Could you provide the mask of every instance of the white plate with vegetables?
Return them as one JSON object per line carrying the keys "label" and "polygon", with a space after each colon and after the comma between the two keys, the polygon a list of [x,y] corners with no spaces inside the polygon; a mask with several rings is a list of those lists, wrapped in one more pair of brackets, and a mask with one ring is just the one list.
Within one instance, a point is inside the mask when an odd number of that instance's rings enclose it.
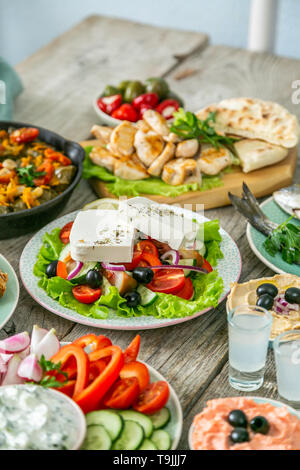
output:
{"label": "white plate with vegetables", "polygon": [[[36,234],[25,247],[20,260],[20,272],[25,288],[34,299],[49,311],[75,322],[101,328],[134,330],[164,327],[189,320],[207,312],[218,305],[229,293],[231,283],[238,281],[241,270],[241,259],[239,251],[234,241],[219,225],[218,220],[212,221],[201,215],[175,206],[171,209],[177,216],[193,222],[204,234],[204,242],[196,240],[196,249],[188,250],[174,250],[153,239],[139,239],[135,241],[132,262],[116,266],[100,260],[92,262],[72,263],[68,242],[71,228],[70,224],[77,216],[79,212],[73,212],[50,223]],[[93,205],[105,214],[104,201]],[[143,277],[151,267],[152,281]],[[170,210],[170,206],[158,205],[161,210]],[[93,212],[93,206],[88,206],[89,212]],[[136,273],[137,267],[144,272]],[[72,264],[68,266],[70,259]],[[139,258],[141,251],[143,255]]]}

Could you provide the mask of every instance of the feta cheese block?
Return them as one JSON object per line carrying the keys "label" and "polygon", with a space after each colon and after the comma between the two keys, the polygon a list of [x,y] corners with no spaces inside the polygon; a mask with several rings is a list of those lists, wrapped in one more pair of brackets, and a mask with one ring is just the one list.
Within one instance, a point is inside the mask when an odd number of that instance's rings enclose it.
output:
{"label": "feta cheese block", "polygon": [[173,209],[172,207],[165,204],[159,204],[143,197],[136,197],[125,201],[121,201],[119,205],[119,210],[120,218],[127,224],[132,225],[141,232],[160,242],[168,243],[171,248],[176,250],[192,243],[195,239],[199,226],[193,221],[193,217],[189,218],[184,215],[180,208]]}
{"label": "feta cheese block", "polygon": [[79,212],[74,222],[70,235],[71,256],[74,260],[83,262],[96,261],[108,262],[121,264],[132,260],[135,235],[135,230],[133,226],[125,223],[118,216],[118,211],[112,210],[88,210]]}

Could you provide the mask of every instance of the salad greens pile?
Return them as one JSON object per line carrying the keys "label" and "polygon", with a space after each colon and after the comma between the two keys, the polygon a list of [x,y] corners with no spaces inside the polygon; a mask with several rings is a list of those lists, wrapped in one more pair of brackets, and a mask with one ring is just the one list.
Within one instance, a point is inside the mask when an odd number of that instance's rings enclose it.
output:
{"label": "salad greens pile", "polygon": [[[129,317],[145,315],[161,318],[177,318],[189,316],[209,307],[216,307],[223,290],[223,281],[215,270],[205,275],[194,272],[190,274],[194,289],[194,299],[189,301],[170,294],[158,293],[156,300],[151,305],[145,306],[129,307],[124,298],[120,296],[118,289],[112,285],[94,304],[84,304],[77,301],[72,294],[73,283],[59,277],[47,278],[46,273],[46,267],[52,261],[57,260],[64,246],[59,237],[60,228],[55,228],[50,234],[46,233],[43,238],[43,243],[40,249],[33,271],[34,275],[40,278],[38,285],[53,299],[57,301],[63,306],[73,310],[82,315],[99,319],[106,319],[111,311],[122,317]],[[212,266],[216,266],[218,259],[224,258],[219,245],[222,239],[219,232],[219,220],[214,220],[203,223],[204,240],[207,252],[205,257]]]}
{"label": "salad greens pile", "polygon": [[281,252],[282,259],[286,262],[290,264],[296,263],[300,264],[300,226],[290,223],[293,218],[294,217],[290,217],[273,231],[265,241],[263,245],[268,253],[272,256],[275,256],[277,252]]}
{"label": "salad greens pile", "polygon": [[103,181],[108,191],[118,197],[123,195],[132,196],[138,196],[142,194],[162,195],[168,197],[175,197],[186,192],[199,190],[204,191],[215,187],[219,187],[223,185],[221,175],[213,176],[202,175],[202,182],[201,187],[196,183],[187,184],[176,186],[169,185],[159,178],[152,177],[142,180],[125,180],[114,175],[104,168],[96,165],[90,160],[89,155],[93,147],[89,146],[85,148],[86,156],[83,165],[83,178],[87,179],[92,178],[96,178]]}

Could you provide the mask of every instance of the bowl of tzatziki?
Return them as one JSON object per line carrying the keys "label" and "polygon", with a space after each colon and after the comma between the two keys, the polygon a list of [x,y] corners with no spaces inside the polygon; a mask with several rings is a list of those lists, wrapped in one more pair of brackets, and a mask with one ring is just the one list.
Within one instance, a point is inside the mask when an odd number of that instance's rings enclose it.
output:
{"label": "bowl of tzatziki", "polygon": [[86,432],[86,421],[83,413],[76,403],[67,396],[55,390],[36,385],[26,384],[0,386],[0,450],[76,450],[81,448]]}

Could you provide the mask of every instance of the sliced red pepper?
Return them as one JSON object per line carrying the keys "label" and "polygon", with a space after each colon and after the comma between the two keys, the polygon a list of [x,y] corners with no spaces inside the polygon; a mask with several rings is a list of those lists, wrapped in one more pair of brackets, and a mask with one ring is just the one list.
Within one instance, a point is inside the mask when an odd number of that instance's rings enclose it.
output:
{"label": "sliced red pepper", "polygon": [[60,387],[57,388],[58,391],[65,394],[71,398],[73,397],[76,381],[77,380],[68,380],[68,382],[67,382]]}
{"label": "sliced red pepper", "polygon": [[137,112],[133,106],[130,104],[126,103],[124,104],[123,104],[118,108],[112,112],[111,116],[116,119],[123,120],[132,121],[130,122],[135,122],[138,120],[138,116]]}
{"label": "sliced red pepper", "polygon": [[25,128],[21,128],[17,129],[10,134],[10,139],[12,142],[19,143],[25,143],[30,142],[34,140],[38,137],[40,131],[36,128],[30,127],[23,127]]}
{"label": "sliced red pepper", "polygon": [[124,360],[125,364],[134,361],[136,361],[139,351],[140,347],[140,343],[141,339],[140,335],[136,335],[135,337],[129,345],[124,352]]}
{"label": "sliced red pepper", "polygon": [[180,105],[177,100],[171,99],[165,99],[154,109],[158,112],[167,120],[172,118],[175,111],[179,110]]}
{"label": "sliced red pepper", "polygon": [[89,376],[89,360],[88,356],[82,348],[78,346],[73,344],[69,344],[62,347],[51,359],[52,362],[56,363],[61,363],[62,368],[67,362],[70,358],[75,358],[77,371],[76,382],[74,389],[73,397],[81,393],[86,387],[88,382]]}
{"label": "sliced red pepper", "polygon": [[88,355],[91,362],[109,357],[110,357],[110,361],[104,370],[94,381],[78,394],[74,394],[73,399],[79,405],[85,414],[86,413],[95,410],[99,405],[103,397],[117,379],[124,364],[124,356],[120,347],[114,345],[93,352]]}
{"label": "sliced red pepper", "polygon": [[111,114],[122,105],[122,95],[120,94],[116,94],[98,99],[98,107],[103,111],[108,114]]}
{"label": "sliced red pepper", "polygon": [[44,153],[46,159],[53,161],[59,162],[61,165],[66,166],[70,165],[73,163],[72,162],[68,157],[64,155],[60,152],[53,150],[55,149],[47,148]]}
{"label": "sliced red pepper", "polygon": [[50,161],[46,160],[36,169],[36,172],[41,172],[45,173],[45,174],[38,178],[34,179],[34,183],[36,187],[37,186],[47,185],[50,181],[53,175],[54,171],[54,167]]}
{"label": "sliced red pepper", "polygon": [[57,266],[56,272],[57,276],[58,276],[64,279],[67,279],[68,276],[67,267],[66,263],[62,262],[64,261],[58,261]]}
{"label": "sliced red pepper", "polygon": [[98,360],[90,363],[89,383],[91,383],[93,381],[103,372],[107,365],[107,363],[105,359],[100,359]]}
{"label": "sliced red pepper", "polygon": [[72,343],[84,348],[92,345],[92,351],[106,347],[111,345],[112,344],[110,339],[103,335],[96,336],[95,334],[88,334],[79,338]]}
{"label": "sliced red pepper", "polygon": [[149,106],[149,109],[153,109],[158,103],[159,102],[159,98],[157,94],[155,93],[146,93],[138,96],[132,101],[132,105],[138,110],[140,110],[142,106],[147,105],[145,106]]}

